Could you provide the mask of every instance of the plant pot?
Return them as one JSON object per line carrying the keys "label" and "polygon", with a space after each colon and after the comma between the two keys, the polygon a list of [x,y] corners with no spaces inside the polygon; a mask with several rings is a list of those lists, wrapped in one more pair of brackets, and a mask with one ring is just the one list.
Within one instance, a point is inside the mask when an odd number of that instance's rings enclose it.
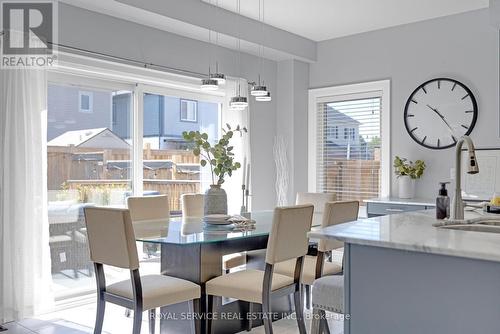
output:
{"label": "plant pot", "polygon": [[227,214],[227,195],[224,189],[222,189],[220,185],[210,185],[210,188],[206,191],[205,195],[204,204],[204,215],[215,214]]}
{"label": "plant pot", "polygon": [[415,179],[413,179],[408,176],[400,176],[398,180],[399,184],[399,198],[408,199],[413,198],[415,194]]}

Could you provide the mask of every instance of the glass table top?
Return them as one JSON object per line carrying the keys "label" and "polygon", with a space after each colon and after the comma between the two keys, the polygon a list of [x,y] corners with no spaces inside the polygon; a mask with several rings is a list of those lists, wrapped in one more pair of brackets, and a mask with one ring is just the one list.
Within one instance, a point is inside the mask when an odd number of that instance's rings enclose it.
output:
{"label": "glass table top", "polygon": [[193,244],[219,242],[232,239],[247,238],[258,236],[265,236],[269,234],[271,230],[273,215],[273,210],[267,211],[252,212],[251,218],[256,221],[252,228],[241,228],[234,225],[213,225],[204,223],[202,217],[173,217],[169,221],[140,223],[134,223],[134,229],[137,241],[161,244]]}

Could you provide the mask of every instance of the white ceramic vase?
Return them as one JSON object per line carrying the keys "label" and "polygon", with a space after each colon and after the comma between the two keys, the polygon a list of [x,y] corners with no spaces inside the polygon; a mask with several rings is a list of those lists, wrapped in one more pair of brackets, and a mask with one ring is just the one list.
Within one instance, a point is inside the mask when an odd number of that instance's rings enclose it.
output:
{"label": "white ceramic vase", "polygon": [[415,193],[415,182],[416,180],[408,176],[401,176],[398,178],[399,186],[399,198],[405,199],[409,199],[414,197]]}

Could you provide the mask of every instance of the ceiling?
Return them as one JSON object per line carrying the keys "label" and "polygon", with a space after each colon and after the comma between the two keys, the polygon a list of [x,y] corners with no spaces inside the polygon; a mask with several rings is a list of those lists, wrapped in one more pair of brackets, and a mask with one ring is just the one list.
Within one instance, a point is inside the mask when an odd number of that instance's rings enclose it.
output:
{"label": "ceiling", "polygon": [[[435,18],[488,7],[490,0],[266,0],[239,0],[241,4],[241,14],[254,19],[259,19],[259,1],[264,1],[264,17],[267,24],[315,41],[320,41],[360,33]],[[217,5],[231,11],[236,12],[238,0],[199,0]]]}

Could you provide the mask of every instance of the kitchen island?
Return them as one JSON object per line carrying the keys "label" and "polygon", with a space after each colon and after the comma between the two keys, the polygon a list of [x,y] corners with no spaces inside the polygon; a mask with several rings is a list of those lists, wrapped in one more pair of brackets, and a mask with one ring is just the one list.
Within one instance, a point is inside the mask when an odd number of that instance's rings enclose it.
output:
{"label": "kitchen island", "polygon": [[[418,334],[427,333],[453,334],[462,333],[500,333],[500,233],[487,233],[437,228],[434,209],[359,220],[330,227],[309,233],[311,238],[335,239],[345,241],[345,313],[350,315],[350,320],[344,321],[344,333]],[[466,212],[466,220],[483,216],[491,219],[496,216],[479,212]]]}

